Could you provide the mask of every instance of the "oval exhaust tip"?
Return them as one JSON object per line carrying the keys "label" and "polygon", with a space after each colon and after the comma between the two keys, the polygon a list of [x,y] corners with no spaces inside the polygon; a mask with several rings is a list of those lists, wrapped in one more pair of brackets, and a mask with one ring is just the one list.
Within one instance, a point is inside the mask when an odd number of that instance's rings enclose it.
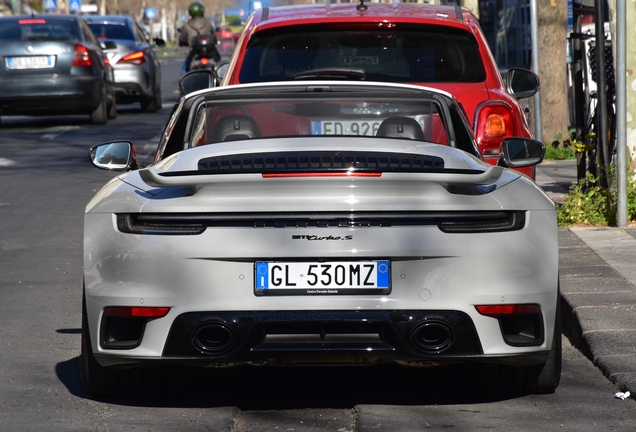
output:
{"label": "oval exhaust tip", "polygon": [[441,323],[431,322],[418,325],[412,332],[412,341],[419,349],[430,352],[441,352],[450,347],[453,341],[453,331],[446,325]]}
{"label": "oval exhaust tip", "polygon": [[198,328],[193,335],[193,343],[199,350],[205,353],[216,354],[226,350],[230,348],[234,341],[234,333],[228,326],[222,323],[205,324]]}

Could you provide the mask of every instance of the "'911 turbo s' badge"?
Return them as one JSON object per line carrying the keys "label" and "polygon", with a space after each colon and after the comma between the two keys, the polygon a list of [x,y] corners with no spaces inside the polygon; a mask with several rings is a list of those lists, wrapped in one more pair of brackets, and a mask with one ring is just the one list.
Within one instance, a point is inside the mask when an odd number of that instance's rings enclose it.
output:
{"label": "'911 turbo s' badge", "polygon": [[292,240],[310,240],[308,241],[327,240],[335,241],[344,240],[353,240],[353,235],[339,236],[334,236],[330,235],[328,236],[306,235],[292,235]]}

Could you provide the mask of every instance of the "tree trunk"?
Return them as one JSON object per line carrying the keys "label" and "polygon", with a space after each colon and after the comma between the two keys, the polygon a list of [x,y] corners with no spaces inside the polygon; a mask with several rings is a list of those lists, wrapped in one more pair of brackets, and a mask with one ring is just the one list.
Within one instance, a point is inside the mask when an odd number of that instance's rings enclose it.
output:
{"label": "tree trunk", "polygon": [[[539,73],[541,82],[540,94],[541,98],[542,129],[543,141],[549,144],[558,136],[567,137],[568,120],[567,89],[566,45],[567,29],[567,10],[568,4],[567,0],[537,0],[538,16]],[[534,126],[530,129],[534,130]]]}

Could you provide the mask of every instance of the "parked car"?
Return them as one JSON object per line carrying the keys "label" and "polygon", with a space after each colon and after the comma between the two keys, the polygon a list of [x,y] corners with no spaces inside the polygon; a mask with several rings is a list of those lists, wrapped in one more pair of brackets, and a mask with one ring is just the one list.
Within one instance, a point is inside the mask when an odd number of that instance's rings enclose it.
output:
{"label": "parked car", "polygon": [[150,41],[139,25],[130,16],[88,16],[84,18],[99,41],[111,40],[117,44],[117,50],[108,53],[109,59],[114,68],[116,101],[123,104],[140,103],[142,112],[155,112],[162,107],[161,79],[161,67],[157,56],[154,50],[154,46],[166,44],[160,39]]}
{"label": "parked car", "polygon": [[[554,205],[528,177],[506,168],[539,164],[546,148],[532,139],[506,137],[498,167],[483,162],[468,122],[456,100],[446,92],[426,87],[383,83],[308,81],[226,86],[190,93],[181,99],[163,132],[154,165],[138,170],[133,143],[122,141],[105,143],[91,149],[91,161],[100,168],[126,171],[106,185],[87,206],[85,215],[84,288],[81,359],[84,385],[92,396],[143,390],[144,367],[175,363],[222,367],[242,365],[373,365],[392,362],[407,366],[441,365],[450,362],[483,362],[492,364],[483,375],[490,385],[506,390],[548,393],[559,384],[561,355],[558,295],[557,227]],[[185,76],[184,81],[212,76],[210,71],[198,70]]]}
{"label": "parked car", "polygon": [[[17,115],[66,115],[89,114],[92,123],[103,124],[117,115],[113,86],[113,70],[100,44],[84,21],[75,15],[0,16],[0,57],[2,64],[0,68],[0,116]],[[113,42],[102,47],[111,49],[117,48]]]}
{"label": "parked car", "polygon": [[[259,9],[251,15],[229,65],[219,69],[223,85],[245,83],[323,78],[409,83],[434,87],[450,92],[457,97],[471,122],[482,156],[491,164],[497,163],[503,138],[510,136],[532,137],[522,107],[517,99],[532,96],[539,87],[538,77],[529,70],[514,68],[502,78],[476,18],[467,8],[409,3],[352,3],[314,4]],[[534,166],[521,170],[534,178]]]}

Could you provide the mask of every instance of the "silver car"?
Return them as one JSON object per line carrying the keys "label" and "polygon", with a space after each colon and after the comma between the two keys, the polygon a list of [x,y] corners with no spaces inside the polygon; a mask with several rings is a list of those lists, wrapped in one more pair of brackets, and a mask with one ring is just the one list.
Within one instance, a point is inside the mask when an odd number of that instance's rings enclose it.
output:
{"label": "silver car", "polygon": [[[138,170],[133,144],[124,141],[107,143],[91,149],[92,163],[101,168],[127,171],[110,181],[87,205],[85,219],[82,345],[83,383],[92,396],[140,390],[145,366],[175,363],[221,367],[241,365],[375,365],[389,362],[407,366],[428,366],[462,362],[482,363],[487,384],[503,391],[553,393],[560,378],[561,344],[558,303],[557,217],[552,201],[527,177],[509,168],[539,164],[545,151],[542,143],[524,138],[505,138],[499,167],[483,162],[468,122],[454,97],[440,90],[399,84],[325,81],[308,81],[227,86],[190,93],[181,100],[164,130],[154,165]],[[196,71],[183,79],[206,77],[205,71]]]}
{"label": "silver car", "polygon": [[161,71],[160,64],[154,49],[154,45],[161,45],[163,40],[150,41],[137,23],[131,18],[127,16],[89,16],[84,18],[99,41],[114,41],[117,45],[117,49],[108,53],[108,57],[114,68],[116,99],[120,104],[140,103],[142,112],[155,112],[162,107],[161,78]]}
{"label": "silver car", "polygon": [[[82,19],[73,15],[0,16],[0,116],[13,115],[65,115],[88,114],[94,124],[102,124],[117,116],[113,87],[113,70],[100,44]],[[103,44],[105,48],[115,48],[115,43]]]}

